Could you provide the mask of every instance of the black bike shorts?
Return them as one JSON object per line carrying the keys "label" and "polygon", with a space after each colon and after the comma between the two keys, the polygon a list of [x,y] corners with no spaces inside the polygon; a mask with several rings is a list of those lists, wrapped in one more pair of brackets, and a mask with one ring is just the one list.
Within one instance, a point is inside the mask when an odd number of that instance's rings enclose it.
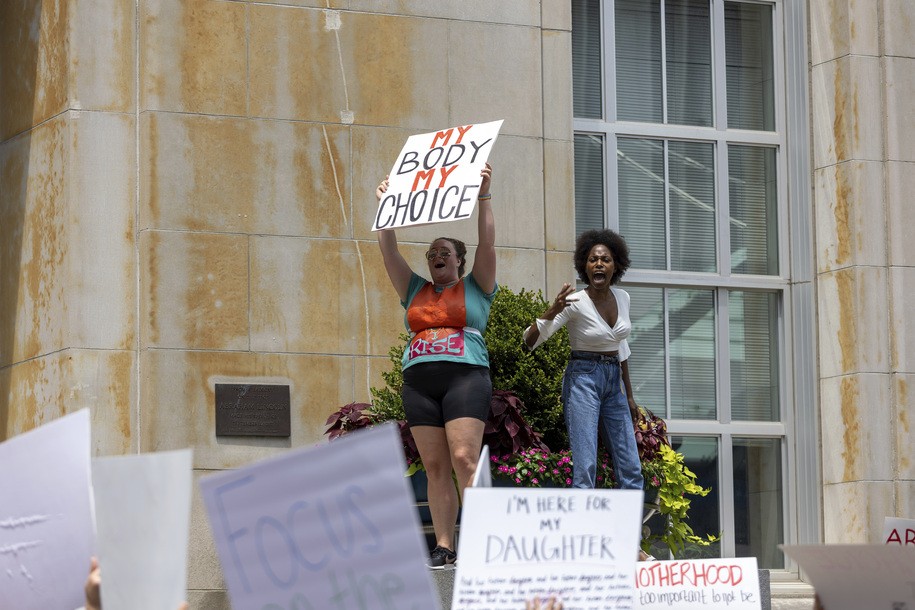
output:
{"label": "black bike shorts", "polygon": [[446,422],[463,417],[472,417],[485,422],[489,416],[492,391],[492,384],[488,367],[452,362],[441,361],[416,364],[405,369],[402,395],[407,421],[410,426],[425,426],[444,427]]}

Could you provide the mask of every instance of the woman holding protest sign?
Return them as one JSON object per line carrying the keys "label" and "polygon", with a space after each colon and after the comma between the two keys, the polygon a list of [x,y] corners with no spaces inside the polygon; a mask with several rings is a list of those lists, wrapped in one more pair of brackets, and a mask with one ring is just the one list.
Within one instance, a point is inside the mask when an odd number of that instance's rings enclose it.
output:
{"label": "woman holding protest sign", "polygon": [[611,230],[592,230],[579,235],[573,259],[576,271],[586,288],[577,292],[569,283],[565,284],[544,314],[524,332],[525,344],[533,350],[563,326],[568,326],[571,354],[563,379],[562,397],[573,462],[573,487],[595,488],[596,478],[598,432],[611,455],[618,484],[623,489],[643,489],[643,479],[633,424],[638,416],[638,408],[634,400],[629,375],[628,359],[630,354],[627,339],[631,330],[628,293],[614,286],[630,266],[628,247],[621,236]]}
{"label": "woman holding protest sign", "polygon": [[[495,230],[490,191],[492,167],[487,163],[482,171],[478,199],[478,244],[471,273],[464,277],[466,246],[459,239],[437,238],[425,254],[431,282],[416,274],[400,253],[394,231],[386,228],[377,233],[387,273],[406,311],[406,322],[412,336],[403,356],[403,402],[407,420],[427,474],[429,504],[437,545],[430,555],[430,567],[441,568],[455,564],[454,529],[459,503],[452,477],[453,470],[461,493],[471,483],[482,446],[484,424],[488,417],[492,390],[487,350],[482,335],[487,325],[490,307],[498,288],[496,280]],[[379,202],[389,186],[386,177],[375,191]]]}

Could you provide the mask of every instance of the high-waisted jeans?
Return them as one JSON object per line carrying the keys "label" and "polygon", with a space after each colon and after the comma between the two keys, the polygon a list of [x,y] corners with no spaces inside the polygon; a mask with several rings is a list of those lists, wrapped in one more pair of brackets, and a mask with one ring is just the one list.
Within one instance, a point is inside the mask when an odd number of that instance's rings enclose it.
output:
{"label": "high-waisted jeans", "polygon": [[573,464],[573,486],[577,488],[594,488],[596,483],[598,432],[612,458],[618,486],[623,489],[643,489],[643,479],[632,419],[622,381],[620,364],[614,359],[585,359],[572,356],[564,374],[562,392],[566,424],[571,447]]}

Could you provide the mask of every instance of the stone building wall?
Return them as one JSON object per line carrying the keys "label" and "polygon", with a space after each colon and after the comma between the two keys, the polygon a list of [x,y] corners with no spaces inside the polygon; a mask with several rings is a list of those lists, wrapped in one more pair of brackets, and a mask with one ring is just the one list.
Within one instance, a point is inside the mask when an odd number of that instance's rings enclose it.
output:
{"label": "stone building wall", "polygon": [[824,495],[823,516],[825,542],[861,543],[879,541],[885,516],[915,517],[915,391],[915,332],[909,329],[915,294],[915,230],[912,221],[912,194],[915,190],[915,24],[915,4],[909,0],[810,0],[811,99],[818,291],[820,406]]}
{"label": "stone building wall", "polygon": [[[320,440],[328,412],[352,400],[366,400],[388,365],[387,352],[402,328],[402,310],[389,283],[370,226],[376,204],[373,193],[408,135],[461,124],[506,119],[492,156],[499,281],[515,289],[553,287],[572,277],[569,252],[573,240],[570,6],[564,0],[289,0],[265,3],[235,0],[5,0],[0,9],[0,441],[82,407],[91,408],[96,455],[194,448],[195,475],[232,467]],[[277,382],[291,386],[292,434],[290,439],[217,439],[214,430],[214,385],[219,382]],[[194,500],[189,581],[191,607],[226,607],[218,565],[198,495]],[[398,235],[406,258],[421,270],[426,243],[443,232],[475,244],[475,220],[451,225],[404,230]]]}

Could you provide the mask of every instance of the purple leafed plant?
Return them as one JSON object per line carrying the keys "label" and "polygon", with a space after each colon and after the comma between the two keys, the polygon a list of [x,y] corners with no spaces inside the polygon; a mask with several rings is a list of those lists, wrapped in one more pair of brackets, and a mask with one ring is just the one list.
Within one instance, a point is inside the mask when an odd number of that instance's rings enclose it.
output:
{"label": "purple leafed plant", "polygon": [[533,430],[522,415],[524,405],[520,398],[511,391],[493,390],[491,401],[491,411],[484,429],[483,443],[490,447],[490,455],[517,454],[523,450],[536,448],[549,453],[548,447],[541,441],[541,435]]}

